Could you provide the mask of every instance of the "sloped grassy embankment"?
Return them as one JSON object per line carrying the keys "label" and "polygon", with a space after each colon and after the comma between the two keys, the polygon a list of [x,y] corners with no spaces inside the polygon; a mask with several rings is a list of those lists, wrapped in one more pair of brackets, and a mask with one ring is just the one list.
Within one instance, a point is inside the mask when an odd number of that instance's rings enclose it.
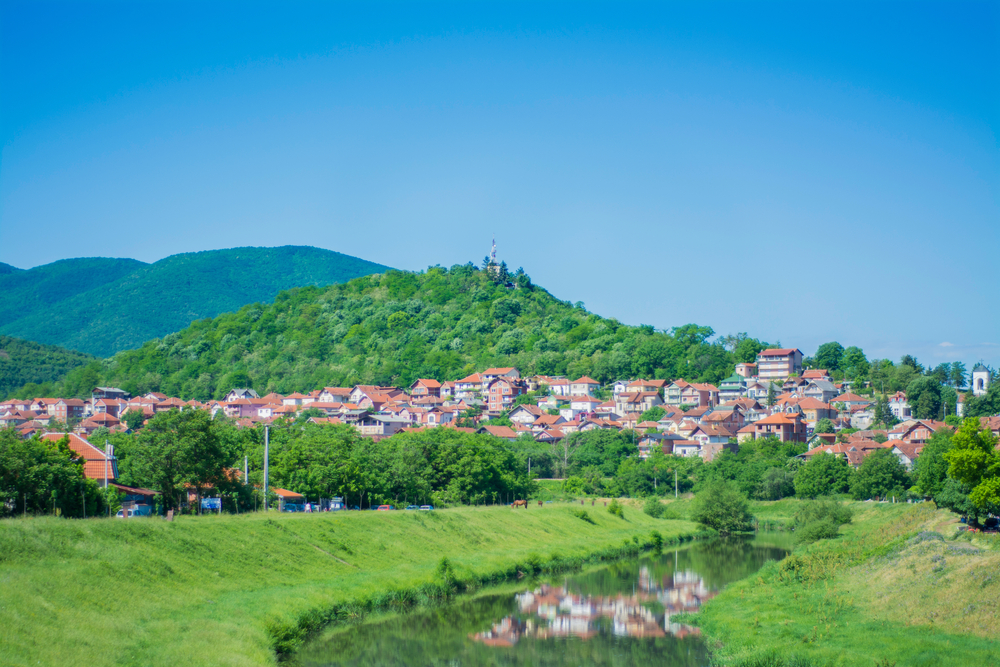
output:
{"label": "sloped grassy embankment", "polygon": [[171,523],[156,519],[75,521],[43,518],[0,522],[0,642],[3,665],[270,665],[280,652],[294,650],[306,633],[328,622],[356,618],[371,611],[402,609],[452,591],[508,580],[531,572],[551,571],[592,561],[629,555],[653,546],[651,531],[658,531],[667,543],[696,534],[700,527],[688,522],[653,519],[628,506],[622,519],[588,506],[588,521],[577,517],[580,506],[554,504],[517,511],[505,507],[456,509],[430,512],[402,511],[319,514],[182,517]]}
{"label": "sloped grassy embankment", "polygon": [[709,638],[715,664],[746,667],[756,666],[925,665],[1000,665],[1000,540],[995,536],[958,536],[955,515],[928,505],[851,503],[856,515],[852,524],[843,527],[841,537],[798,548],[782,562],[768,564],[754,576],[731,585],[691,618]]}

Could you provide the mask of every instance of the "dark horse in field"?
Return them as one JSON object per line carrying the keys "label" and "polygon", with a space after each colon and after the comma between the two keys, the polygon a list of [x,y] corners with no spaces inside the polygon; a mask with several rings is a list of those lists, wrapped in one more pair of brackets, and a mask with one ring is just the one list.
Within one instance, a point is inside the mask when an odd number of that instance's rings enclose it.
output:
{"label": "dark horse in field", "polygon": [[512,504],[513,509],[514,508],[523,507],[528,510],[528,501],[526,500],[515,500]]}

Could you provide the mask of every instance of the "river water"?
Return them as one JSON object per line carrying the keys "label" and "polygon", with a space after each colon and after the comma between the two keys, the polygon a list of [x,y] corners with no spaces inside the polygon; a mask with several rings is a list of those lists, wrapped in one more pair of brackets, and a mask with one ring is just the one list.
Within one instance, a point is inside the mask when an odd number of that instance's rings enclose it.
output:
{"label": "river water", "polygon": [[792,547],[784,533],[747,538],[727,538],[666,550],[660,555],[619,562],[599,569],[534,580],[519,591],[480,595],[438,607],[378,619],[327,632],[304,647],[296,656],[296,663],[306,666],[423,666],[460,667],[485,665],[549,667],[594,665],[612,667],[638,665],[709,666],[708,650],[697,629],[672,620],[671,615],[696,611],[727,584],[755,573],[767,560],[781,560]]}

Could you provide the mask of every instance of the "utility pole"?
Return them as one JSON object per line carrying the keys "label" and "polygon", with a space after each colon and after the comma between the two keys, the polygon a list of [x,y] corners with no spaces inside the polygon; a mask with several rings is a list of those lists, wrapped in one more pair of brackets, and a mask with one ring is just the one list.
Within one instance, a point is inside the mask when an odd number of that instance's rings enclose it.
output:
{"label": "utility pole", "polygon": [[677,472],[675,468],[675,499],[679,498],[678,497],[678,489]]}
{"label": "utility pole", "polygon": [[531,460],[529,456],[528,461],[528,477],[530,481],[531,467]]}
{"label": "utility pole", "polygon": [[248,484],[248,458],[245,454],[244,461],[244,473],[243,482],[244,484]]}
{"label": "utility pole", "polygon": [[267,498],[268,488],[269,464],[269,425],[265,424],[265,434],[264,471],[263,491],[264,497],[264,512],[268,510]]}

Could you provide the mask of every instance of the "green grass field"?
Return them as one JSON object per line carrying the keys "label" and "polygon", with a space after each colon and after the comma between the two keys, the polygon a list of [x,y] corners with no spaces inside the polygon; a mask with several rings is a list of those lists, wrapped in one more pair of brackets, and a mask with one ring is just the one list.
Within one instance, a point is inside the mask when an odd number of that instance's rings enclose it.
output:
{"label": "green grass field", "polygon": [[[506,507],[464,508],[427,512],[415,511],[184,517],[170,523],[157,519],[75,521],[47,518],[0,521],[0,662],[4,665],[186,665],[268,665],[276,663],[275,647],[292,648],[306,630],[376,609],[406,608],[442,579],[437,571],[442,558],[450,559],[455,579],[475,585],[507,580],[521,572],[614,552],[626,541],[647,540],[654,528],[668,540],[698,532],[698,526],[684,521],[655,520],[629,505],[622,520],[588,504],[585,508],[562,503],[516,511]],[[583,509],[589,514],[589,522],[572,514]]]}
{"label": "green grass field", "polygon": [[[852,503],[856,513],[853,524],[841,528],[842,536],[799,548],[782,562],[767,565],[757,575],[731,585],[690,620],[701,627],[712,644],[715,663],[734,667],[811,665],[940,666],[1000,665],[1000,604],[1000,546],[996,537],[956,537],[956,516],[928,505]],[[795,501],[779,501],[755,513],[777,519],[794,508]]]}

